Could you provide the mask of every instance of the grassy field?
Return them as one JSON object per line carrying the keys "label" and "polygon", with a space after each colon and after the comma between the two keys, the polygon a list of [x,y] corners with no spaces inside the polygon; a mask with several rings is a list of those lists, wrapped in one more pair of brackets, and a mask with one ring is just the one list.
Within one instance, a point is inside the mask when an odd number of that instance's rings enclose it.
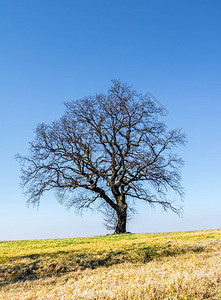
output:
{"label": "grassy field", "polygon": [[221,230],[152,234],[135,234],[113,235],[85,238],[18,241],[0,242],[0,299],[139,299],[221,299]]}

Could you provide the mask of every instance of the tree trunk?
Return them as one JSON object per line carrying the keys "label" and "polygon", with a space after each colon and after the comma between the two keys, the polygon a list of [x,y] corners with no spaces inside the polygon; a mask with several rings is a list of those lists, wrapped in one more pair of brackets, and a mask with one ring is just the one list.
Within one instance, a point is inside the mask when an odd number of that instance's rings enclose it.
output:
{"label": "tree trunk", "polygon": [[127,212],[127,205],[125,205],[127,204],[123,205],[123,207],[119,208],[119,209],[118,213],[117,211],[118,219],[117,225],[115,231],[116,234],[125,233],[126,231]]}

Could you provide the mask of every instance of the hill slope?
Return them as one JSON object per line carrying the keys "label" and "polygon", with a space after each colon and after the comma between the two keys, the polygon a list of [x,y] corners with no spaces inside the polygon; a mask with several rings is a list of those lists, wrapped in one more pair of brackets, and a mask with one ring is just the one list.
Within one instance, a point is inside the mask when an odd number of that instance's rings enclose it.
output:
{"label": "hill slope", "polygon": [[221,230],[153,234],[135,234],[113,235],[86,238],[22,241],[0,242],[0,299],[166,299],[221,299]]}

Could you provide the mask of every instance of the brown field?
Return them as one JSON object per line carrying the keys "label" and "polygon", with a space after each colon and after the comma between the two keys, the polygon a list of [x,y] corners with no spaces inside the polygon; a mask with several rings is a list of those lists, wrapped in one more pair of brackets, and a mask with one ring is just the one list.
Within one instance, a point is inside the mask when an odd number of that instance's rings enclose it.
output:
{"label": "brown field", "polygon": [[139,299],[221,299],[221,230],[152,234],[134,234],[114,235],[86,238],[44,240],[0,242],[0,299]]}

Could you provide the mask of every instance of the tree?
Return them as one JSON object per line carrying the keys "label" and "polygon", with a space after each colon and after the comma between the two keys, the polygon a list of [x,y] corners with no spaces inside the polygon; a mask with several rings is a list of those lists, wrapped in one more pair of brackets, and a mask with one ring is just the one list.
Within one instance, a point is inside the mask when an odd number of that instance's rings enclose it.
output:
{"label": "tree", "polygon": [[147,96],[138,93],[129,86],[115,79],[107,94],[99,94],[74,101],[65,103],[66,111],[60,119],[48,125],[43,123],[38,125],[35,131],[35,139],[30,145],[30,155],[22,157],[18,155],[22,168],[21,182],[25,192],[28,196],[28,202],[34,205],[40,203],[40,199],[45,191],[56,190],[61,202],[69,207],[74,206],[79,211],[85,208],[93,207],[104,213],[108,226],[113,225],[116,233],[126,233],[126,225],[129,211],[133,212],[136,201],[144,201],[152,205],[157,204],[161,205],[165,210],[170,209],[176,213],[180,213],[180,208],[175,206],[173,202],[167,198],[169,190],[173,191],[182,197],[183,191],[181,185],[180,167],[182,166],[182,159],[172,152],[173,147],[185,143],[185,137],[181,130],[167,130],[166,124],[158,119],[163,116],[163,108],[159,106]]}

